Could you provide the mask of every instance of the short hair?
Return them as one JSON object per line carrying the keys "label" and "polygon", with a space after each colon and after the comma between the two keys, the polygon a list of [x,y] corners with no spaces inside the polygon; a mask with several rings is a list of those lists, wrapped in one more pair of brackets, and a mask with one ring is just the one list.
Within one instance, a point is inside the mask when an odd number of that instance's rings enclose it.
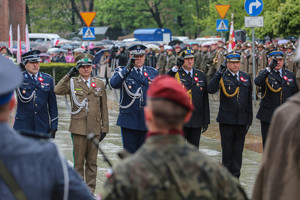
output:
{"label": "short hair", "polygon": [[152,112],[154,117],[154,123],[159,127],[168,128],[170,129],[178,127],[178,125],[182,124],[183,126],[185,117],[186,116],[188,112],[187,108],[177,103],[164,99],[153,99],[149,98],[147,101],[148,106]]}

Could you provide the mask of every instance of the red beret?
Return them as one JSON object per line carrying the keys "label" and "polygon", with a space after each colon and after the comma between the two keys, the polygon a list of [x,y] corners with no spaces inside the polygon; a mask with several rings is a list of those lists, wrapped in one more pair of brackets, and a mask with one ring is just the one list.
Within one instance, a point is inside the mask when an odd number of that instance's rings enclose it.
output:
{"label": "red beret", "polygon": [[1,46],[0,49],[0,51],[5,48],[6,49],[8,48],[5,46]]}
{"label": "red beret", "polygon": [[174,49],[175,48],[180,48],[180,49],[182,48],[178,45],[175,45]]}
{"label": "red beret", "polygon": [[162,45],[159,45],[159,47],[164,47],[163,43]]}
{"label": "red beret", "polygon": [[179,83],[176,79],[168,75],[163,75],[156,77],[150,86],[147,92],[147,96],[154,99],[159,98],[169,100],[185,107],[190,111],[191,111],[195,108],[194,107],[191,103],[190,98],[187,93],[187,91],[184,86]]}

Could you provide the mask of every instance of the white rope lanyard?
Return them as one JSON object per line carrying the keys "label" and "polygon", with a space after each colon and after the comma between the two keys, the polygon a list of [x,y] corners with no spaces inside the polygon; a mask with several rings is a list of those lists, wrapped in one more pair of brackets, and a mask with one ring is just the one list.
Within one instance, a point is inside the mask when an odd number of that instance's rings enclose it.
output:
{"label": "white rope lanyard", "polygon": [[22,103],[29,103],[34,97],[36,93],[35,92],[34,90],[31,95],[29,97],[25,97],[21,94],[20,89],[18,86],[17,91],[17,95],[19,99]]}
{"label": "white rope lanyard", "polygon": [[73,101],[75,105],[78,109],[76,111],[72,112],[72,108],[71,110],[70,107],[68,103],[67,96],[65,93],[65,102],[68,112],[73,115],[78,114],[85,106],[86,110],[86,114],[87,116],[88,108],[88,100],[86,96],[81,103],[80,101],[79,101],[76,96],[74,92],[74,81],[72,77],[70,80],[70,88],[72,107],[73,109]]}
{"label": "white rope lanyard", "polygon": [[[143,96],[143,92],[141,87],[134,93],[131,92],[125,82],[125,80],[122,85],[123,89],[121,90],[122,92],[122,98],[123,99],[119,100],[117,93],[115,89],[114,90],[116,96],[117,102],[120,107],[120,108],[125,109],[129,108],[130,107],[131,107],[135,100],[141,98],[142,101]],[[124,94],[124,90],[126,91],[127,95],[131,98],[132,98],[131,102],[129,104],[125,106],[121,105],[123,101]]]}

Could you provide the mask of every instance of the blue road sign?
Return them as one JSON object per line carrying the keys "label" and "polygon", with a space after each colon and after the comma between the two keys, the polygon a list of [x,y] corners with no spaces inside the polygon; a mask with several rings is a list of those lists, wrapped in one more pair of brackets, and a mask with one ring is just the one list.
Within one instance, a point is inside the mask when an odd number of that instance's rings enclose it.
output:
{"label": "blue road sign", "polygon": [[262,12],[263,8],[263,4],[262,0],[245,0],[244,6],[247,13],[251,16],[257,16]]}
{"label": "blue road sign", "polygon": [[95,40],[95,28],[93,27],[83,27],[83,40]]}
{"label": "blue road sign", "polygon": [[227,19],[222,19],[224,20],[220,19],[217,19],[216,27],[216,31],[220,32],[221,31],[228,31],[228,23],[229,23]]}

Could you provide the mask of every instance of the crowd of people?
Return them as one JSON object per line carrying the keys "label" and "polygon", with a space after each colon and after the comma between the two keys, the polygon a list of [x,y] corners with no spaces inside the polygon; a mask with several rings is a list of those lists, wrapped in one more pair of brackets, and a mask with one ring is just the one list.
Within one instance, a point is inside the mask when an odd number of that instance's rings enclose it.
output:
{"label": "crowd of people", "polygon": [[[295,47],[292,42],[283,47],[275,43],[257,44],[254,56],[251,44],[238,42],[233,51],[227,52],[227,43],[220,42],[201,45],[194,43],[183,45],[161,45],[158,53],[141,44],[103,51],[101,58],[97,60],[92,54],[82,53],[73,60],[77,64],[54,86],[51,75],[39,71],[40,51],[36,50],[30,51],[22,55],[22,64],[25,69],[22,73],[6,58],[1,55],[0,70],[1,81],[0,98],[0,130],[10,133],[18,132],[28,137],[43,138],[43,140],[34,141],[18,135],[13,137],[8,134],[0,145],[4,147],[11,140],[16,140],[21,150],[14,153],[14,157],[7,156],[12,149],[6,148],[7,154],[1,153],[0,158],[12,176],[6,179],[13,180],[23,195],[31,199],[38,199],[44,194],[61,199],[79,199],[91,199],[95,191],[97,171],[97,149],[93,141],[101,142],[109,132],[109,126],[106,87],[119,89],[119,115],[116,123],[120,128],[126,157],[109,176],[104,186],[103,199],[248,199],[239,182],[245,138],[253,119],[252,90],[252,80],[257,86],[257,95],[262,99],[256,116],[261,122],[262,143],[268,154],[272,154],[268,148],[275,148],[268,137],[274,138],[272,120],[280,120],[274,116],[275,110],[290,98],[299,103],[293,96],[298,92],[300,73],[300,65],[294,58]],[[223,167],[211,161],[199,152],[201,134],[210,128],[209,94],[220,93],[220,104],[217,119],[220,131]],[[66,107],[71,116],[69,132],[72,136],[75,171],[69,167],[51,142],[44,142],[48,138],[55,138],[59,121],[56,95],[70,95],[71,107],[66,96]],[[266,168],[269,164],[265,158],[263,168],[259,175],[254,192],[256,199],[272,199],[272,194],[263,194],[265,177],[274,178]],[[0,180],[0,185],[5,187],[0,194],[10,199],[18,193],[10,187],[11,181]],[[14,89],[17,97],[17,108],[13,130],[7,124],[8,116],[14,105]],[[29,174],[34,173],[35,181],[19,182],[27,176],[20,174],[30,163],[37,163]],[[40,181],[39,173],[51,176],[51,185],[41,184],[34,188],[40,191],[33,194],[29,189]],[[51,170],[41,167],[46,150],[52,158],[46,161],[58,164]],[[287,129],[296,134],[297,109],[292,123]],[[257,75],[253,75],[253,56],[255,57]],[[89,133],[94,133],[94,141],[88,138]],[[77,171],[90,189],[78,178]],[[293,158],[287,157],[292,164],[298,162]],[[11,165],[17,165],[13,170],[9,170]],[[36,158],[29,157],[33,151]],[[23,159],[14,160],[22,155]],[[283,193],[277,194],[284,199]],[[268,189],[272,191],[269,181]],[[98,78],[105,78],[105,82]],[[279,164],[285,161],[280,159]]]}

